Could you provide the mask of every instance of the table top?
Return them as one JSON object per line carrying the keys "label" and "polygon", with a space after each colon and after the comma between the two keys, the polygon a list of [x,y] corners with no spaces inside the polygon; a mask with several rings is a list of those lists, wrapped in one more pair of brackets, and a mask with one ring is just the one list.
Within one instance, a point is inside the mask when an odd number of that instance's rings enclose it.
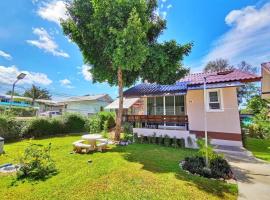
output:
{"label": "table top", "polygon": [[98,134],[86,134],[88,135],[84,135],[83,134],[82,139],[89,140],[101,139],[102,137],[102,135]]}

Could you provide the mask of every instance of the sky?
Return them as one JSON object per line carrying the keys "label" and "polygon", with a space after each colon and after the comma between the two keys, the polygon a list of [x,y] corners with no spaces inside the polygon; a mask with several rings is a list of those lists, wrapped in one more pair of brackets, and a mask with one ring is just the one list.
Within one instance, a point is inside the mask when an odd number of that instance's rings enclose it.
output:
{"label": "sky", "polygon": [[[111,87],[106,83],[92,83],[92,75],[88,72],[89,66],[84,65],[83,58],[77,45],[69,40],[63,33],[59,22],[60,18],[66,19],[64,0],[9,0],[0,2],[1,13],[0,24],[0,93],[4,93],[11,89],[11,85],[19,73],[23,72],[27,74],[26,78],[18,83],[16,87],[16,92],[22,92],[33,84],[48,89],[55,100],[79,95],[107,93],[114,98],[117,97],[117,87]],[[191,69],[191,72],[200,72],[208,61],[223,58],[227,59],[232,65],[236,65],[243,60],[259,68],[261,63],[270,61],[270,1],[262,0],[206,0],[202,1],[196,0],[159,0],[159,7],[156,12],[167,21],[167,28],[160,37],[158,41],[175,40],[180,44],[193,42],[194,46],[190,55],[184,58],[183,64]]]}

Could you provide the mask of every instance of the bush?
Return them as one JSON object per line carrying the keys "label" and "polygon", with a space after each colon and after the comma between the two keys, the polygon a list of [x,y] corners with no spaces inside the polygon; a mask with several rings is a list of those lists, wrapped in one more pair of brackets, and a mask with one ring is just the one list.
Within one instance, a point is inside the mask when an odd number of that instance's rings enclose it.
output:
{"label": "bush", "polygon": [[96,115],[99,117],[100,121],[100,130],[104,130],[104,124],[106,121],[107,125],[107,128],[110,129],[114,127],[115,127],[115,112],[111,112],[104,111],[100,112]]}
{"label": "bush", "polygon": [[0,106],[0,113],[4,114],[7,113],[10,115],[16,116],[19,117],[31,117],[36,116],[36,114],[37,110],[33,108],[16,107],[11,107],[11,109]]}
{"label": "bush", "polygon": [[51,158],[50,154],[51,144],[47,147],[43,147],[42,145],[31,144],[30,146],[26,148],[24,154],[19,160],[20,166],[21,166],[18,172],[17,173],[17,179],[21,179],[28,178],[33,180],[44,179],[45,179],[49,177],[57,172],[56,167],[54,162]]}
{"label": "bush", "polygon": [[33,137],[37,137],[53,135],[67,133],[82,132],[86,130],[85,126],[86,122],[86,119],[82,116],[78,114],[67,114],[65,115],[60,117],[50,118],[35,118],[25,122],[25,126],[22,129],[22,136],[28,138]]}
{"label": "bush", "polygon": [[123,125],[124,136],[124,140],[126,141],[130,140],[130,142],[133,138],[133,128],[132,124],[131,124],[127,122],[126,121]]}
{"label": "bush", "polygon": [[197,174],[201,175],[205,174],[203,172],[203,168],[207,166],[206,165],[204,158],[200,156],[196,156],[194,157],[186,157],[184,160],[182,167],[183,169],[188,171],[192,173],[193,174]]}
{"label": "bush", "polygon": [[101,122],[100,118],[96,115],[92,116],[89,120],[89,132],[92,134],[101,132]]}
{"label": "bush", "polygon": [[139,143],[140,141],[137,133],[134,133],[134,139],[135,143]]}
{"label": "bush", "polygon": [[85,126],[86,122],[86,118],[83,116],[79,114],[75,113],[68,113],[64,115],[63,116],[63,123],[65,127],[65,132],[67,133],[78,132],[82,132],[86,131]]}
{"label": "bush", "polygon": [[178,146],[181,148],[185,148],[185,139],[181,138],[179,139],[177,139]]}
{"label": "bush", "polygon": [[179,148],[178,141],[177,143],[177,139],[178,138],[174,137],[172,142],[172,146],[175,148]]}
{"label": "bush", "polygon": [[162,135],[161,134],[158,138],[158,144],[160,145],[164,145],[164,139]]}
{"label": "bush", "polygon": [[157,142],[156,132],[155,134],[154,132],[151,138],[151,142],[152,144],[156,144]]}
{"label": "bush", "polygon": [[164,146],[169,147],[171,144],[171,140],[169,136],[167,135],[165,135],[164,138]]}
{"label": "bush", "polygon": [[224,159],[221,157],[217,157],[211,160],[210,161],[210,167],[213,179],[214,178],[220,178],[227,179],[232,178],[232,174],[229,163]]}
{"label": "bush", "polygon": [[16,119],[8,115],[1,115],[0,113],[0,137],[2,137],[6,140],[9,141],[7,140],[19,139],[21,135],[20,129],[21,130],[24,124],[24,122],[22,121],[14,120]]}

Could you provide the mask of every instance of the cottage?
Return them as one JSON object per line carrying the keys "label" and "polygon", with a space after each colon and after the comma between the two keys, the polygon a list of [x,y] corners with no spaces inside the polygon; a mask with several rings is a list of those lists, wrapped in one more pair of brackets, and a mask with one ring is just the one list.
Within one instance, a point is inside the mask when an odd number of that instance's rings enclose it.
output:
{"label": "cottage", "polygon": [[[157,135],[168,135],[172,137],[183,138],[188,140],[204,136],[205,128],[207,128],[208,137],[211,138],[211,143],[218,145],[242,146],[242,142],[239,113],[238,106],[237,89],[245,84],[249,82],[259,81],[262,77],[238,70],[228,70],[230,71],[191,74],[178,81],[173,85],[163,85],[144,83],[135,86],[129,89],[124,92],[125,102],[129,98],[139,98],[142,103],[139,104],[141,108],[138,108],[138,100],[134,102],[137,103],[135,110],[143,110],[143,113],[131,112],[135,109],[130,109],[130,111],[124,115],[123,120],[134,124],[134,131],[141,135],[151,135],[155,133]],[[204,95],[204,80],[206,84],[206,95]],[[205,119],[207,119],[205,127]]]}
{"label": "cottage", "polygon": [[103,110],[105,106],[106,106],[112,102],[113,101],[111,97],[107,94],[98,94],[96,95],[89,95],[72,97],[62,101],[58,103],[60,103],[64,104],[64,108],[63,112],[75,112],[80,113],[84,115],[89,116],[97,113],[98,112]]}

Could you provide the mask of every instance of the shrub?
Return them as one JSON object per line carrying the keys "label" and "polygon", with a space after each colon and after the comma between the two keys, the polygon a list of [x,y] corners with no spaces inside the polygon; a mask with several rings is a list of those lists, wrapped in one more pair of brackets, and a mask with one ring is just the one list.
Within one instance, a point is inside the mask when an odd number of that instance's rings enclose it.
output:
{"label": "shrub", "polygon": [[29,138],[30,137],[38,137],[42,136],[49,135],[53,134],[51,125],[50,120],[49,118],[35,118],[26,122],[26,125],[23,127],[22,132],[22,136],[25,137]]}
{"label": "shrub", "polygon": [[114,127],[115,125],[115,112],[111,112],[103,111],[101,112],[100,112],[96,115],[99,117],[100,121],[100,130],[104,130],[103,127],[104,129],[104,124],[107,120],[107,128],[110,129]]}
{"label": "shrub", "polygon": [[67,133],[78,132],[82,132],[86,131],[85,126],[86,121],[85,117],[79,114],[75,113],[68,113],[64,115],[63,116],[63,121],[65,128],[65,132]]}
{"label": "shrub", "polygon": [[164,145],[164,139],[162,135],[161,134],[158,138],[158,144],[160,145]]}
{"label": "shrub", "polygon": [[181,138],[179,139],[177,139],[178,146],[181,148],[185,148],[185,139]]}
{"label": "shrub", "polygon": [[152,144],[156,144],[156,138],[157,140],[156,133],[153,133],[152,137],[151,138],[151,142]]}
{"label": "shrub", "polygon": [[171,140],[169,136],[167,135],[165,135],[164,138],[164,146],[169,147],[171,144]]}
{"label": "shrub", "polygon": [[232,174],[229,163],[223,158],[220,156],[210,160],[210,167],[213,179],[214,178],[220,178],[227,179],[232,178]]}
{"label": "shrub", "polygon": [[178,138],[174,137],[172,142],[172,146],[175,148],[179,148],[178,141],[177,143],[177,139]]}
{"label": "shrub", "polygon": [[30,146],[26,148],[24,154],[19,160],[20,166],[21,166],[17,173],[17,178],[20,179],[27,178],[35,180],[41,179],[45,179],[49,177],[57,172],[55,164],[50,155],[51,144],[50,143],[48,147],[43,147],[42,145],[32,144]]}
{"label": "shrub", "polygon": [[134,139],[135,143],[139,143],[139,138],[137,133],[134,133]]}
{"label": "shrub", "polygon": [[196,157],[186,157],[184,160],[182,167],[183,169],[188,171],[192,173],[192,174],[196,174],[203,175],[203,171],[202,171],[204,167],[206,167],[205,161],[203,157],[199,156],[194,156]]}
{"label": "shrub", "polygon": [[20,131],[24,124],[24,122],[22,121],[14,120],[16,119],[8,115],[1,115],[0,113],[0,137],[6,138],[4,139],[8,141],[8,140],[19,139],[21,134],[21,132]]}
{"label": "shrub", "polygon": [[24,117],[31,117],[36,116],[36,114],[37,110],[33,108],[26,108],[16,107],[12,107],[10,111],[8,112],[11,114],[15,116]]}
{"label": "shrub", "polygon": [[205,140],[203,139],[198,139],[197,142],[197,144],[199,148],[199,155],[205,157],[206,157],[207,154],[209,159],[209,160],[213,159],[217,157],[217,155],[214,151],[214,149],[212,145],[211,145],[209,141],[207,148],[205,145]]}
{"label": "shrub", "polygon": [[101,122],[100,118],[96,115],[92,116],[89,120],[89,131],[91,134],[98,133],[101,131]]}

